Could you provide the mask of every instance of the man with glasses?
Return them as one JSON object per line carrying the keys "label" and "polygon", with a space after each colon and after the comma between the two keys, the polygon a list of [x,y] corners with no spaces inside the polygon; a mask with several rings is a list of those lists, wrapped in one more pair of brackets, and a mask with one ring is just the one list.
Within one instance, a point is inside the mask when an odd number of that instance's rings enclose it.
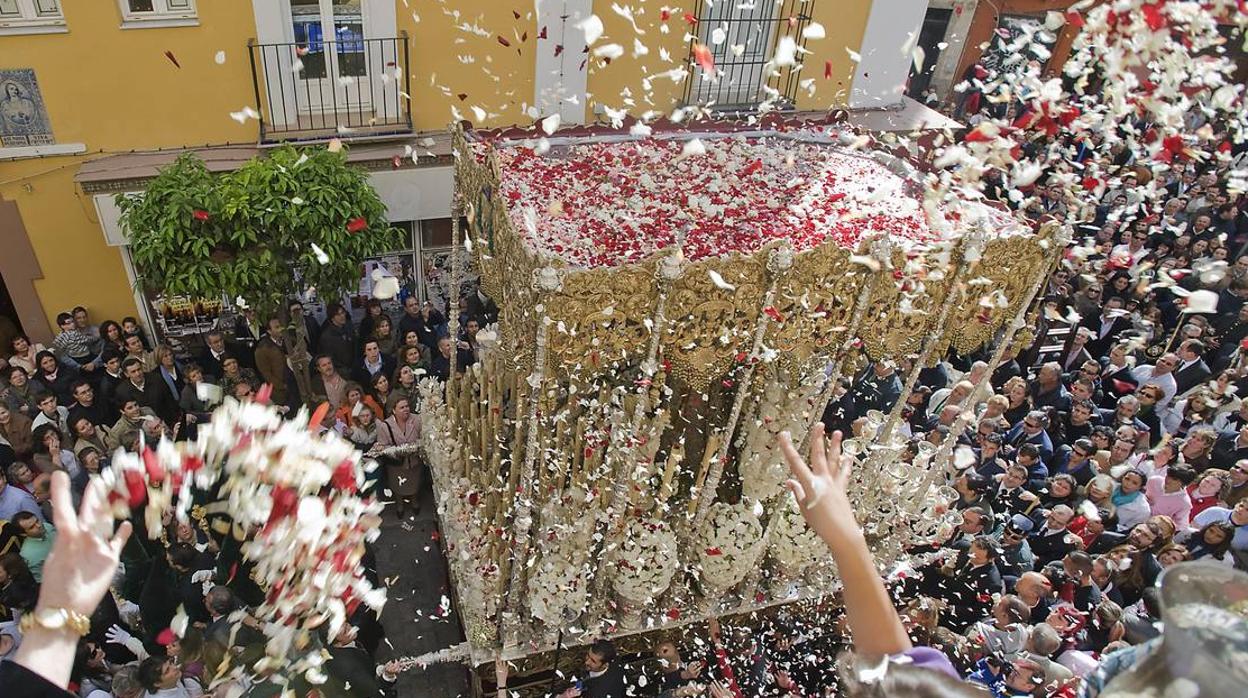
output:
{"label": "man with glasses", "polygon": [[1080,486],[1085,486],[1098,473],[1093,465],[1092,457],[1095,453],[1095,447],[1089,438],[1081,438],[1076,440],[1070,448],[1065,451],[1065,460],[1056,462],[1052,470],[1053,474],[1067,474],[1073,477]]}
{"label": "man with glasses", "polygon": [[1132,375],[1140,386],[1156,385],[1162,389],[1163,393],[1162,398],[1156,403],[1158,412],[1165,410],[1177,392],[1177,385],[1173,372],[1179,364],[1179,358],[1175,353],[1167,352],[1158,358],[1155,365],[1142,365],[1137,367],[1132,371]]}
{"label": "man with glasses", "polygon": [[1016,449],[1025,443],[1034,443],[1039,450],[1040,460],[1046,460],[1052,457],[1054,448],[1051,439],[1046,431],[1049,423],[1049,419],[1046,413],[1040,410],[1032,410],[1006,434],[1005,440],[1008,445]]}
{"label": "man with glasses", "polygon": [[1012,587],[1017,579],[1024,573],[1035,569],[1035,556],[1027,540],[1029,533],[1034,530],[1035,523],[1025,515],[1017,514],[1010,517],[1000,534],[1001,548],[998,565],[1007,588]]}
{"label": "man with glasses", "polygon": [[1146,244],[1148,240],[1148,232],[1135,229],[1124,243],[1114,247],[1111,252],[1111,257],[1124,260],[1124,264],[1129,268],[1134,268],[1150,252]]}
{"label": "man with glasses", "polygon": [[1223,499],[1227,505],[1232,507],[1243,501],[1248,500],[1248,460],[1240,460],[1229,471],[1230,486]]}

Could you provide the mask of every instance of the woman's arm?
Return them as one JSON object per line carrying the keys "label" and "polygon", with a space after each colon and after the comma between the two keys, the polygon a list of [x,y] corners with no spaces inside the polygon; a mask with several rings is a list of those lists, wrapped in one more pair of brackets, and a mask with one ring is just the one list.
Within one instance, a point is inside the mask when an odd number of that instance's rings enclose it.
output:
{"label": "woman's arm", "polygon": [[787,431],[779,436],[781,449],[793,475],[787,484],[792,491],[808,524],[828,546],[843,580],[844,601],[857,652],[872,658],[900,653],[912,648],[911,642],[875,567],[875,562],[855,517],[846,490],[853,456],[842,455],[840,431],[834,432],[830,440],[825,438],[823,424],[816,424],[811,435],[810,466],[804,461],[793,445]]}
{"label": "woman's arm", "polygon": [[[69,478],[64,472],[52,474],[51,493],[57,537],[43,568],[44,579],[57,581],[42,585],[34,614],[54,614],[62,611],[89,617],[107,592],[118,564],[120,552],[131,532],[131,524],[124,521],[113,536],[113,516],[107,506],[103,482],[97,479],[92,481],[86,491],[80,511],[75,513],[71,503]],[[79,636],[67,627],[51,629],[43,625],[34,625],[25,634],[13,661],[63,689],[68,685]]]}

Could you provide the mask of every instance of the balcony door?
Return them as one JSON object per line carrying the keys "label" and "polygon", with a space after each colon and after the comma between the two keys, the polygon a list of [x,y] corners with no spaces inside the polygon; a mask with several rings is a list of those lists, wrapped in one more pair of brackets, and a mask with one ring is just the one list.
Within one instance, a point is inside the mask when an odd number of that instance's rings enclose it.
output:
{"label": "balcony door", "polygon": [[294,44],[297,57],[303,69],[295,72],[296,93],[299,98],[300,116],[308,119],[315,127],[318,115],[346,112],[365,113],[371,108],[372,87],[365,31],[366,24],[362,0],[288,0],[290,11],[290,37]]}

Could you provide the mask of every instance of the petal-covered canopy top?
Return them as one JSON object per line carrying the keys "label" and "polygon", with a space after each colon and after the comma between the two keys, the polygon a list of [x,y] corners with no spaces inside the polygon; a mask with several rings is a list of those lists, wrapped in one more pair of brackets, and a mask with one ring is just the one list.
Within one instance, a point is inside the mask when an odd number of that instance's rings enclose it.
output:
{"label": "petal-covered canopy top", "polygon": [[[514,228],[534,251],[581,268],[609,267],[634,263],[676,242],[683,231],[684,255],[692,261],[735,253],[749,254],[773,241],[788,238],[797,252],[831,242],[853,249],[862,238],[879,232],[901,241],[927,242],[948,236],[937,231],[963,229],[947,220],[932,226],[916,183],[897,175],[866,152],[836,146],[825,132],[758,134],[670,138],[569,140],[540,153],[527,144],[494,145],[501,175],[500,188]],[[990,220],[990,233],[1019,227],[1007,213],[974,206]],[[489,148],[478,144],[478,156]]]}

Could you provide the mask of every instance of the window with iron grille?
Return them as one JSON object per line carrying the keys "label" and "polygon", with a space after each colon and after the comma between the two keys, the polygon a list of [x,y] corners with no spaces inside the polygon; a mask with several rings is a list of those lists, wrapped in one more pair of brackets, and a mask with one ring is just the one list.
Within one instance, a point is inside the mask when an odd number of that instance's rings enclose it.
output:
{"label": "window with iron grille", "polygon": [[799,50],[797,66],[776,67],[771,63],[781,38],[790,36],[800,48],[805,48],[803,30],[809,25],[815,0],[698,0],[695,16],[698,20],[694,33],[696,41],[709,49],[714,60],[715,75],[707,74],[694,58],[695,40],[689,43],[690,74],[685,83],[684,103],[708,106],[718,111],[753,110],[766,101],[780,109],[793,109],[799,81],[801,54]]}

